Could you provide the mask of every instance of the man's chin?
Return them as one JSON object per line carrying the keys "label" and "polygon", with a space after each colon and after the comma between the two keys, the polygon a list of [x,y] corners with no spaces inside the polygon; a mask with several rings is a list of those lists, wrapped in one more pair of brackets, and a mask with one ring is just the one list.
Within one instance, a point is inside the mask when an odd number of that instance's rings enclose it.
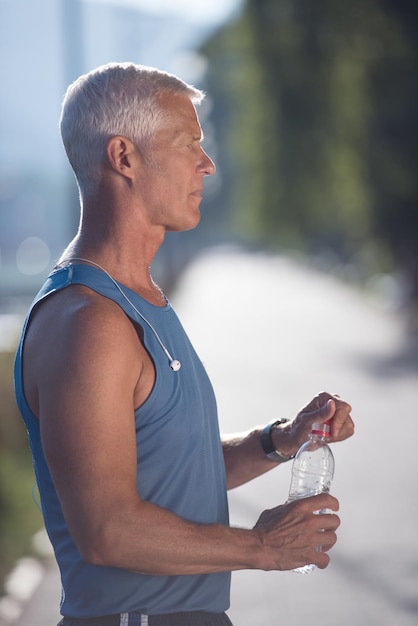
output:
{"label": "man's chin", "polygon": [[186,223],[181,224],[168,227],[166,229],[167,232],[185,232],[191,230],[192,230],[198,226],[200,222],[200,211],[199,214],[194,221],[190,220]]}

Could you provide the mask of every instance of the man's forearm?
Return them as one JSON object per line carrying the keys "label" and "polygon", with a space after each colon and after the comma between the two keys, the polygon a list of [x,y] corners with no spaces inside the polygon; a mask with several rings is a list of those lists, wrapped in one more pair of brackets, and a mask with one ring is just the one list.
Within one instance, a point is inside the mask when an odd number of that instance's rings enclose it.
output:
{"label": "man's forearm", "polygon": [[[269,459],[266,455],[261,445],[260,438],[263,427],[258,427],[245,433],[226,436],[222,437],[222,442],[226,472],[227,480],[227,488],[232,489],[241,485],[263,474],[277,466],[278,463]],[[275,438],[277,441],[277,434]]]}
{"label": "man's forearm", "polygon": [[89,538],[85,536],[84,547],[81,551],[84,560],[96,565],[116,567],[144,574],[157,575],[185,575],[213,573],[243,569],[264,569],[268,562],[267,554],[263,559],[264,547],[257,531],[233,528],[218,524],[199,524],[188,521],[167,510],[150,503],[142,501],[138,505],[137,510],[132,509],[131,514],[109,516],[102,528]]}

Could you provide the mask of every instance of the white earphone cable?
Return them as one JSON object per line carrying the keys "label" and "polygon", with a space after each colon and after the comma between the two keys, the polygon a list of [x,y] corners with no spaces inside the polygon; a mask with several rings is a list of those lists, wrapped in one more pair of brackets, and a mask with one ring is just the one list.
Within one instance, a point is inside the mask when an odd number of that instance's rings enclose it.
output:
{"label": "white earphone cable", "polygon": [[159,344],[169,361],[170,368],[174,371],[178,371],[181,367],[181,362],[173,358],[161,339],[159,335],[154,327],[145,316],[141,313],[130,299],[125,293],[116,280],[101,266],[92,260],[80,257],[73,257],[62,262],[62,264],[68,263],[72,261],[82,261],[91,264],[101,270],[112,282],[121,294],[123,298],[127,301],[140,318],[146,323],[154,335]]}

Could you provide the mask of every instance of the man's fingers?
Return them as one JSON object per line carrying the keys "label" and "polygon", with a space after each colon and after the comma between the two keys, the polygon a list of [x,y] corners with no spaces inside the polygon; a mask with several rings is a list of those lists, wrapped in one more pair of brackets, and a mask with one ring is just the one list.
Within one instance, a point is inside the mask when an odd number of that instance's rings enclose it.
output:
{"label": "man's fingers", "polygon": [[320,511],[325,509],[329,509],[333,511],[339,511],[339,501],[335,497],[328,493],[324,493],[294,501],[296,503],[302,508],[306,508],[311,510],[313,512]]}

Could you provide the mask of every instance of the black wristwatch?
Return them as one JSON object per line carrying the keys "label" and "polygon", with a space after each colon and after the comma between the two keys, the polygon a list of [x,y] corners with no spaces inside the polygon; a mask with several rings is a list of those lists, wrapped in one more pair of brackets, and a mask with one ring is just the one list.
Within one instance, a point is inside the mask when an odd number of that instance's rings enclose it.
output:
{"label": "black wristwatch", "polygon": [[260,442],[266,456],[271,460],[277,463],[283,463],[293,459],[295,455],[285,456],[278,452],[274,446],[271,435],[272,428],[277,425],[285,423],[289,421],[287,418],[282,418],[268,424],[262,431],[260,437]]}

